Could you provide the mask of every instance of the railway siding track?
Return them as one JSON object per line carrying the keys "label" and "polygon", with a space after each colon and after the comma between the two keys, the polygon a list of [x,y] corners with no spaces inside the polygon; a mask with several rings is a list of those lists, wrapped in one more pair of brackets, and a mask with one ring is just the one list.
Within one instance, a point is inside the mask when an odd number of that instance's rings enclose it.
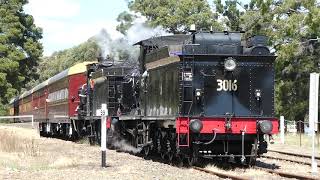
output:
{"label": "railway siding track", "polygon": [[309,176],[300,175],[286,172],[277,171],[269,169],[264,168],[260,168],[256,167],[256,169],[264,171],[272,174],[276,174],[283,177],[290,178],[294,178],[304,180],[320,180],[319,178],[317,178]]}
{"label": "railway siding track", "polygon": [[[288,155],[300,157],[311,158],[311,156],[309,155],[300,154],[288,152],[273,150],[268,150],[268,152],[272,152],[277,153]],[[320,160],[320,157],[319,156],[315,156],[315,159]]]}
{"label": "railway siding track", "polygon": [[[311,167],[311,163],[301,161],[289,159],[287,158],[271,157],[273,156],[262,155],[261,157],[263,158],[272,159],[280,160],[287,161],[291,162],[296,163],[307,165],[310,165]],[[319,167],[320,167],[320,164],[316,165]]]}

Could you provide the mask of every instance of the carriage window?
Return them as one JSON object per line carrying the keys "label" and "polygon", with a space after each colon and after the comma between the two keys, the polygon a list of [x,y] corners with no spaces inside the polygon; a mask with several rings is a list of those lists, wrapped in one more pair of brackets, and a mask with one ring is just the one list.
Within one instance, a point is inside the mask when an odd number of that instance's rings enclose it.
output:
{"label": "carriage window", "polygon": [[67,99],[68,97],[68,89],[66,88],[64,89],[63,89],[53,92],[49,94],[48,98],[50,101],[51,102],[57,101],[60,100]]}

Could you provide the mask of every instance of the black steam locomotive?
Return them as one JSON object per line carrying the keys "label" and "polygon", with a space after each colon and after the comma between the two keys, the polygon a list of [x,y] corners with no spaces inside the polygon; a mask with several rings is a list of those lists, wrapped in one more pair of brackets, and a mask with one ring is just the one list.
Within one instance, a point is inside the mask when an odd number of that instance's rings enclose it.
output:
{"label": "black steam locomotive", "polygon": [[80,101],[78,110],[79,122],[90,122],[86,129],[90,134],[91,142],[100,141],[100,112],[101,104],[107,104],[108,110],[107,126],[108,130],[108,143],[111,147],[113,142],[123,138],[133,146],[141,149],[146,156],[151,152],[159,153],[161,157],[170,161],[174,159],[185,160],[191,165],[197,162],[199,157],[208,158],[225,158],[230,159],[251,165],[255,164],[256,157],[267,151],[267,143],[264,136],[278,133],[278,121],[275,117],[274,110],[274,61],[276,57],[270,52],[267,46],[267,38],[263,36],[255,36],[245,40],[241,39],[241,32],[195,32],[189,35],[176,35],[155,37],[141,41],[135,44],[140,46],[139,68],[126,65],[115,65],[102,60],[96,64],[87,65],[87,82],[79,91]]}

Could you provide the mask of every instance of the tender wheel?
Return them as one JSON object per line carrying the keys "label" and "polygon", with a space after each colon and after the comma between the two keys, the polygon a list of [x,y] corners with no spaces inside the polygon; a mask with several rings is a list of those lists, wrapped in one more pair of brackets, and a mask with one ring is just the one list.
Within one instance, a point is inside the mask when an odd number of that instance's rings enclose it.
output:
{"label": "tender wheel", "polygon": [[198,158],[194,157],[188,157],[187,160],[189,166],[193,166],[197,164],[198,160]]}
{"label": "tender wheel", "polygon": [[179,167],[183,167],[184,164],[183,159],[180,155],[177,155],[176,160],[177,158],[177,166]]}
{"label": "tender wheel", "polygon": [[246,163],[248,167],[254,167],[256,164],[256,157],[254,156],[250,156],[252,157],[247,157],[246,159]]}
{"label": "tender wheel", "polygon": [[194,152],[190,155],[188,155],[190,156],[186,158],[187,161],[189,166],[193,166],[198,164],[198,157],[196,153]]}

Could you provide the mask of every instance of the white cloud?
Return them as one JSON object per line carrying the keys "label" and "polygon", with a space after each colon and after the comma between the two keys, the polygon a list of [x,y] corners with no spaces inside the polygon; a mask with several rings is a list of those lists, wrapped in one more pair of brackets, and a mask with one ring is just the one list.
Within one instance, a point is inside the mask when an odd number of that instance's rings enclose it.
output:
{"label": "white cloud", "polygon": [[33,0],[29,0],[29,4],[25,5],[25,11],[30,14],[34,16],[35,21],[36,25],[43,29],[43,38],[41,41],[44,46],[44,55],[46,56],[50,55],[55,51],[66,49],[79,44],[85,41],[99,32],[104,27],[114,40],[122,36],[121,32],[116,31],[116,21],[107,20],[103,20],[98,18],[91,20],[86,20],[81,17],[86,15],[81,13],[80,2],[75,0]]}
{"label": "white cloud", "polygon": [[46,18],[47,17],[51,18],[68,17],[72,17],[77,15],[80,11],[80,4],[75,0],[71,0],[67,1],[63,0],[29,0],[29,4],[25,5],[25,10],[32,13],[33,16],[38,17]]}
{"label": "white cloud", "polygon": [[105,28],[109,34],[111,34],[112,38],[115,39],[121,37],[121,33],[117,31],[116,32],[115,26],[116,28],[116,23],[110,22],[101,22],[97,21],[95,22],[85,23],[64,24],[64,26],[58,26],[54,28],[49,30],[50,32],[50,36],[48,40],[53,43],[59,43],[63,44],[70,43],[75,44],[75,45],[85,41],[89,38],[99,33],[99,31],[103,28]]}

